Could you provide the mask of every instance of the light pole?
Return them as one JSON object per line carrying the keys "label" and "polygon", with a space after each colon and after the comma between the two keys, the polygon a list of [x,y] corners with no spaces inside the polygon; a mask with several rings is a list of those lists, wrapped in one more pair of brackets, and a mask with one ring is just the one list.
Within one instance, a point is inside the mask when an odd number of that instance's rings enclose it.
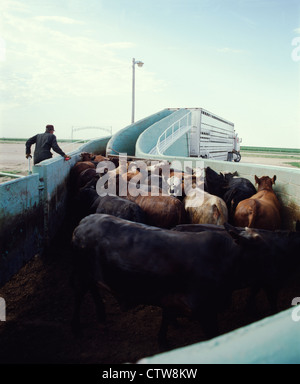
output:
{"label": "light pole", "polygon": [[132,60],[132,121],[130,122],[134,123],[134,118],[135,100],[135,64],[136,64],[140,67],[142,67],[144,63],[141,61],[136,61],[134,57]]}

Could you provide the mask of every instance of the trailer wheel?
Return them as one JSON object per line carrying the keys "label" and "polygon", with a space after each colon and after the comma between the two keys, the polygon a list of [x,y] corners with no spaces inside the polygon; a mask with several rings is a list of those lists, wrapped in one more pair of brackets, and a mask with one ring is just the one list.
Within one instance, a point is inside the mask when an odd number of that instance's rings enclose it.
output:
{"label": "trailer wheel", "polygon": [[239,162],[241,159],[241,155],[238,151],[238,153],[236,153],[236,157],[237,156],[234,160],[235,162]]}

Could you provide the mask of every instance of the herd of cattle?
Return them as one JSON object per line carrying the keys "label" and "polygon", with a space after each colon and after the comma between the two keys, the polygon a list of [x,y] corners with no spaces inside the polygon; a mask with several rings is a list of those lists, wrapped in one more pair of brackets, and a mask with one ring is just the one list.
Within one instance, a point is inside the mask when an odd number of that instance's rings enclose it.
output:
{"label": "herd of cattle", "polygon": [[[99,322],[105,322],[105,310],[99,287],[109,290],[117,299],[122,309],[127,309],[140,304],[162,307],[162,321],[158,336],[159,345],[164,346],[166,342],[168,325],[181,316],[190,316],[199,320],[208,338],[218,335],[217,315],[230,305],[232,293],[239,288],[252,288],[248,306],[253,306],[257,292],[264,288],[273,312],[277,311],[276,305],[278,292],[300,265],[299,253],[300,241],[300,232],[281,230],[280,203],[272,189],[276,176],[255,177],[257,188],[247,179],[231,173],[226,174],[218,173],[208,167],[202,173],[196,169],[181,171],[170,168],[170,164],[165,162],[145,163],[129,161],[121,165],[118,159],[111,159],[83,152],[80,159],[71,170],[70,180],[78,217],[72,240],[74,265],[73,284],[75,295],[75,304],[73,320],[74,331],[80,331],[80,309],[85,293],[90,292],[94,300]],[[113,186],[115,193],[100,194],[99,186]]]}

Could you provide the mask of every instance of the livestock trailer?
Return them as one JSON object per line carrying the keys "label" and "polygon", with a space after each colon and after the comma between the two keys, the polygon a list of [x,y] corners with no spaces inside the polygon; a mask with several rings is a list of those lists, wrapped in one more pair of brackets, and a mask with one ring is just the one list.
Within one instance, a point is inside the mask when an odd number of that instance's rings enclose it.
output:
{"label": "livestock trailer", "polygon": [[[183,163],[187,161],[193,166],[197,165],[198,158],[187,156],[174,156],[176,147],[174,143],[172,151],[165,151],[165,155],[150,153],[162,132],[162,127],[170,126],[179,119],[187,115],[190,111],[183,109],[165,109],[124,128],[112,136],[89,142],[70,154],[73,158],[67,163],[60,157],[46,160],[33,167],[32,175],[0,184],[0,214],[1,220],[0,241],[1,245],[0,264],[0,287],[9,281],[19,269],[37,254],[46,250],[48,245],[58,232],[62,230],[61,224],[67,215],[68,196],[73,192],[67,189],[71,167],[79,160],[81,152],[91,152],[110,156],[114,156],[126,153],[128,156],[145,159],[161,159]],[[249,363],[258,362],[263,363],[300,362],[299,317],[292,316],[296,308],[291,306],[284,311],[233,331],[211,340],[173,350],[167,353],[144,357],[140,362],[152,364],[161,363],[226,363]],[[293,230],[300,217],[300,169],[221,161],[203,157],[204,166],[209,166],[218,172],[232,172],[237,171],[239,175],[253,182],[254,176],[277,175],[277,180],[274,189],[282,205],[283,228]],[[204,116],[202,110],[198,110],[199,118]],[[209,122],[208,117],[202,120]]]}
{"label": "livestock trailer", "polygon": [[233,161],[237,162],[241,160],[240,149],[240,144],[241,140],[235,130],[233,123],[202,108],[182,108],[178,109],[170,109],[173,113],[169,117],[161,120],[153,127],[149,128],[148,140],[154,141],[148,151],[152,155],[174,155],[226,161]]}

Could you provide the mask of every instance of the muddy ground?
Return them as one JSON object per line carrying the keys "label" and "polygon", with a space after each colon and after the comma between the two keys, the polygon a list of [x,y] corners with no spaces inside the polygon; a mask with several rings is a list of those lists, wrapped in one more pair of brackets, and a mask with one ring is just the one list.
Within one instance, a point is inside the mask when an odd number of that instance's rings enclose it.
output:
{"label": "muddy ground", "polygon": [[[134,363],[145,357],[160,353],[156,338],[161,318],[161,311],[158,307],[140,306],[127,312],[122,312],[114,298],[106,292],[104,296],[107,313],[107,323],[104,328],[97,323],[92,298],[87,296],[84,303],[81,319],[83,327],[82,337],[75,337],[71,331],[70,323],[73,309],[73,294],[70,284],[72,257],[70,242],[73,225],[68,218],[58,236],[44,254],[35,256],[6,284],[0,288],[0,296],[6,300],[6,321],[0,322],[0,363],[30,363],[103,364]],[[234,293],[231,308],[219,315],[219,324],[221,335],[270,315],[270,309],[264,293],[260,292],[257,298],[257,309],[255,313],[249,313],[245,310],[249,290],[241,290]],[[177,326],[172,325],[168,331],[169,350],[207,340],[198,322],[185,318],[180,318]],[[292,299],[300,295],[300,277],[294,277],[280,294],[278,305],[279,311],[290,308]]]}

